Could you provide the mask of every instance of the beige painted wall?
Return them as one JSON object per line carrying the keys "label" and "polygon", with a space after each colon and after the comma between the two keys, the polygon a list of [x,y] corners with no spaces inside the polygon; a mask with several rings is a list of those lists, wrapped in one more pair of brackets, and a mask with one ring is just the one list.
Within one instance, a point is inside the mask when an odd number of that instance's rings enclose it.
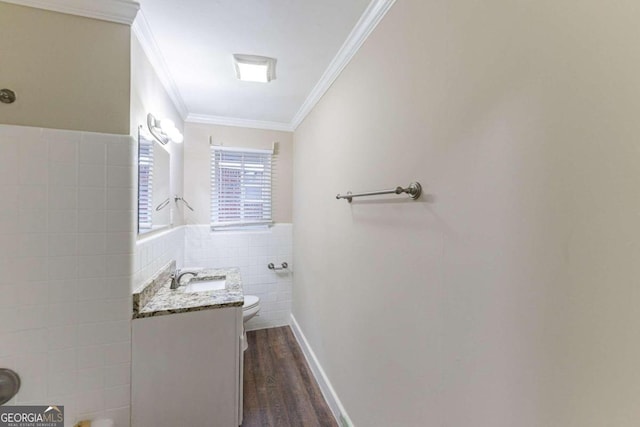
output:
{"label": "beige painted wall", "polygon": [[290,223],[292,219],[292,180],[293,134],[288,132],[243,128],[239,127],[198,124],[186,122],[185,127],[185,151],[184,192],[185,196],[196,212],[185,211],[185,223],[190,224],[210,224],[210,150],[209,137],[212,136],[214,143],[232,147],[238,147],[266,149],[271,148],[273,142],[278,142],[278,150],[274,158],[273,169],[273,218],[275,223]]}
{"label": "beige painted wall", "polygon": [[[640,262],[640,153],[638,139],[640,132],[640,12],[635,1],[493,1],[399,0],[305,122],[295,131],[294,182],[294,313],[355,425],[368,426],[636,426],[640,419]],[[349,203],[333,199],[336,193],[404,185],[418,179],[429,194],[415,203],[399,196]]]}
{"label": "beige painted wall", "polygon": [[9,105],[0,103],[0,123],[50,128],[77,130],[119,134],[127,134],[129,130],[130,26],[36,9],[0,2],[0,50],[1,54],[0,77],[0,86],[15,90],[18,101]]}
{"label": "beige painted wall", "polygon": [[[136,36],[132,34],[131,41],[131,134],[137,138],[139,126],[143,126],[147,131],[147,114],[151,113],[158,118],[168,118],[175,122],[177,128],[184,134],[184,123],[142,48]],[[171,169],[170,180],[171,196],[183,194],[183,144],[171,143],[163,147],[170,153],[170,165]],[[174,226],[183,225],[183,214],[184,208],[181,203],[176,204],[171,203],[174,212],[173,219]]]}

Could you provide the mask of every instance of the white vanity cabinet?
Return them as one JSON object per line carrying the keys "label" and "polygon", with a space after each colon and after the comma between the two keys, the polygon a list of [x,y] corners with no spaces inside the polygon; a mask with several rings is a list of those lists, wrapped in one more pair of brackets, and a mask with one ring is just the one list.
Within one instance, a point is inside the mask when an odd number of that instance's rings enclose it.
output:
{"label": "white vanity cabinet", "polygon": [[241,411],[239,407],[241,389],[240,374],[242,359],[240,340],[242,333],[242,307],[226,307],[133,319],[132,327],[132,427],[235,427],[239,425]]}

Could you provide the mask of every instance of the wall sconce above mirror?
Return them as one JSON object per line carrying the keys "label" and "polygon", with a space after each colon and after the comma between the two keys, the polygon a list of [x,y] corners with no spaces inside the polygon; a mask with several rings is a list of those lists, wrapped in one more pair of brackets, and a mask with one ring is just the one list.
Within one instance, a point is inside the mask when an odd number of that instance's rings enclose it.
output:
{"label": "wall sconce above mirror", "polygon": [[155,139],[163,145],[165,145],[172,141],[175,143],[182,143],[184,138],[180,131],[176,127],[174,122],[169,119],[159,119],[150,113],[147,116],[147,121],[148,129]]}

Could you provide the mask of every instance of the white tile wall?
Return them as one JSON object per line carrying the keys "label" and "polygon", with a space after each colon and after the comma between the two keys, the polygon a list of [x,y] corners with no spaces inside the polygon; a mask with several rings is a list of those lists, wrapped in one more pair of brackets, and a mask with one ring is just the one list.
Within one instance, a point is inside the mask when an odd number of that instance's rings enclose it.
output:
{"label": "white tile wall", "polygon": [[22,377],[22,387],[12,404],[60,404],[65,406],[66,427],[83,418],[100,417],[116,417],[119,426],[129,426],[130,333],[133,232],[133,157],[134,141],[128,136],[111,135],[0,125],[0,290],[0,366],[15,369]]}
{"label": "white tile wall", "polygon": [[183,264],[184,241],[185,232],[184,227],[178,227],[140,239],[136,242],[133,287],[132,291],[134,291],[143,285],[171,260],[176,260],[178,268]]}
{"label": "white tile wall", "polygon": [[[292,278],[292,224],[276,224],[267,231],[221,231],[211,232],[208,225],[190,225],[185,227],[184,242],[184,267],[240,267],[245,293],[258,296],[261,301],[261,312],[246,324],[247,330],[280,326],[289,324],[291,308]],[[283,261],[289,263],[289,269],[282,272],[275,272],[266,268],[269,263],[280,265]]]}

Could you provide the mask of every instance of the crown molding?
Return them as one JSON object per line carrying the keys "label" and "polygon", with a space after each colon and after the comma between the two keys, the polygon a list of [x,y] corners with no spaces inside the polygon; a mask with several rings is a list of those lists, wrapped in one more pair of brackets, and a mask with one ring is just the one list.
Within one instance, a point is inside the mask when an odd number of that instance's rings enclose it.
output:
{"label": "crown molding", "polygon": [[181,117],[185,120],[189,113],[182,97],[172,77],[168,67],[153,36],[152,32],[142,10],[140,10],[132,26],[132,33],[136,36],[149,60],[158,77]]}
{"label": "crown molding", "polygon": [[185,122],[243,127],[294,132],[311,111],[337,78],[382,19],[397,0],[373,0],[369,5],[341,47],[338,52],[293,118],[290,123],[271,122],[197,114],[188,114]]}
{"label": "crown molding", "polygon": [[369,5],[341,47],[338,52],[293,118],[290,125],[293,131],[300,125],[330,87],[350,61],[378,24],[394,4],[396,0],[374,0]]}
{"label": "crown molding", "polygon": [[3,2],[68,14],[123,24],[130,25],[132,24],[140,7],[139,3],[131,0],[24,0],[2,0]]}
{"label": "crown molding", "polygon": [[289,123],[253,120],[248,119],[236,118],[198,114],[188,114],[184,122],[219,125],[239,127],[292,132],[294,130]]}

